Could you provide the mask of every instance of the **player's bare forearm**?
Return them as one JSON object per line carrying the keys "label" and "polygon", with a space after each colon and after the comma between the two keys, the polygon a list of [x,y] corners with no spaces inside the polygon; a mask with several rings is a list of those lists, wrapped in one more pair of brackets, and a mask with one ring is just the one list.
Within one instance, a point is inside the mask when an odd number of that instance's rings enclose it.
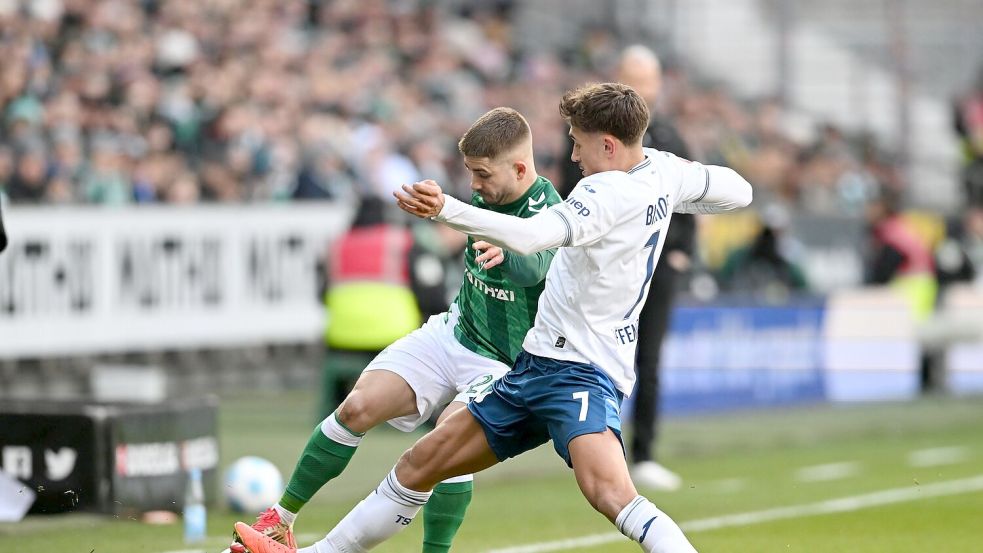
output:
{"label": "player's bare forearm", "polygon": [[439,185],[434,180],[425,180],[411,185],[402,184],[401,191],[394,191],[393,195],[397,201],[397,205],[405,211],[422,218],[431,218],[439,214],[444,205],[444,195]]}

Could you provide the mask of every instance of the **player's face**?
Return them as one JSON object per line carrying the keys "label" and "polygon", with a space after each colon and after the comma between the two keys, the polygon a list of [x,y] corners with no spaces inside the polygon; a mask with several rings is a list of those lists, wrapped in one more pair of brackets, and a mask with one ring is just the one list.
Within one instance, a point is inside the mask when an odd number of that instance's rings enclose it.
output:
{"label": "player's face", "polygon": [[485,157],[473,157],[465,156],[464,163],[471,175],[471,189],[481,197],[489,205],[503,205],[511,201],[518,180],[517,173],[513,168],[513,164],[503,160],[495,160]]}
{"label": "player's face", "polygon": [[608,169],[607,164],[608,158],[605,154],[605,142],[603,133],[588,133],[571,126],[569,134],[574,143],[571,155],[571,160],[578,164],[584,176],[588,176]]}

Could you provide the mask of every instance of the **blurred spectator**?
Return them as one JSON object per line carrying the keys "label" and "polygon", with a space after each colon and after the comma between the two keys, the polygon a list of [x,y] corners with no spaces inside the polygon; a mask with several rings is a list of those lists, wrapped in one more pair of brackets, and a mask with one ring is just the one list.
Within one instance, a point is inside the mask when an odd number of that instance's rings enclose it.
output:
{"label": "blurred spectator", "polygon": [[967,204],[979,206],[983,204],[983,68],[981,66],[975,85],[971,91],[955,103],[955,128],[962,141],[965,160],[963,171],[963,180]]}
{"label": "blurred spectator", "polygon": [[865,280],[871,284],[889,284],[899,290],[907,300],[916,319],[923,320],[933,312],[937,288],[937,283],[934,276],[934,261],[928,246],[913,230],[900,213],[900,198],[897,193],[888,189],[883,189],[880,194],[869,202],[865,212],[870,231],[870,253]]}
{"label": "blurred spectator", "polygon": [[733,251],[727,258],[720,272],[721,287],[726,291],[740,292],[771,303],[780,303],[787,300],[793,293],[805,291],[808,287],[803,271],[795,262],[795,245],[786,234],[789,224],[789,215],[786,209],[776,203],[765,207],[761,213],[761,229],[750,245]]}
{"label": "blurred spectator", "polygon": [[6,192],[11,201],[15,203],[39,203],[45,201],[48,190],[48,177],[44,154],[39,148],[32,148],[22,153],[17,157],[13,174],[10,179]]}
{"label": "blurred spectator", "polygon": [[960,223],[938,247],[935,252],[936,271],[940,287],[956,282],[983,282],[983,207],[969,207],[964,214]]}
{"label": "blurred spectator", "polygon": [[[458,184],[447,189],[467,197],[466,176],[455,154],[455,141],[476,116],[495,105],[511,105],[530,115],[540,172],[564,189],[579,180],[579,173],[559,175],[567,166],[568,149],[555,103],[565,88],[615,72],[621,38],[605,25],[591,25],[570,53],[529,48],[512,29],[512,2],[466,3],[455,11],[424,0],[277,0],[190,2],[186,0],[46,0],[42,2],[11,2],[0,13],[0,123],[11,160],[7,175],[0,151],[0,185],[8,187],[22,160],[14,202],[85,202],[105,204],[332,199],[349,202],[367,192],[386,198],[393,187],[425,175]],[[701,83],[677,66],[669,69],[661,101],[653,106],[655,135],[664,116],[674,119],[694,159],[729,165],[751,177],[760,193],[814,211],[859,209],[871,175],[883,183],[886,163],[829,126],[809,148],[789,138],[785,107],[771,100],[744,103],[719,85]],[[966,128],[975,128],[974,100],[965,101]]]}

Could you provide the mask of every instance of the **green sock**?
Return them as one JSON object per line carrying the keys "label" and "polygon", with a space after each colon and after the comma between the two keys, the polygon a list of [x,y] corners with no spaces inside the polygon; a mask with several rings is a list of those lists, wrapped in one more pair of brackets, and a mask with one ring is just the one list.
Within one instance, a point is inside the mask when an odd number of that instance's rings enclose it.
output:
{"label": "green sock", "polygon": [[445,553],[449,552],[454,537],[463,522],[466,510],[471,501],[473,490],[473,481],[465,482],[441,483],[436,486],[431,497],[424,508],[424,530],[423,553]]}
{"label": "green sock", "polygon": [[345,445],[326,436],[320,425],[317,426],[300,456],[286,488],[279,502],[280,506],[293,513],[297,513],[323,485],[343,472],[356,450],[362,435],[351,431],[340,424],[332,413],[325,424],[330,424],[335,432],[342,431],[352,435],[348,441],[357,445]]}

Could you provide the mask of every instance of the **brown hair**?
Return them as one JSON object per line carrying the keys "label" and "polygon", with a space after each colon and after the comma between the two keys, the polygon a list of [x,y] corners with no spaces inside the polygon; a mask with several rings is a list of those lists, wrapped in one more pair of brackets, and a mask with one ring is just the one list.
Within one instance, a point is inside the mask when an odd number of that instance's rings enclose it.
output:
{"label": "brown hair", "polygon": [[649,123],[650,114],[645,102],[631,87],[620,83],[591,83],[568,92],[563,97],[559,106],[560,113],[571,126],[588,133],[600,132],[610,134],[626,145],[634,145],[639,143]]}
{"label": "brown hair", "polygon": [[487,112],[470,126],[458,143],[459,150],[464,156],[473,157],[485,157],[494,159],[512,150],[530,137],[531,133],[529,126],[525,118],[517,111],[511,108],[503,107],[498,107]]}

